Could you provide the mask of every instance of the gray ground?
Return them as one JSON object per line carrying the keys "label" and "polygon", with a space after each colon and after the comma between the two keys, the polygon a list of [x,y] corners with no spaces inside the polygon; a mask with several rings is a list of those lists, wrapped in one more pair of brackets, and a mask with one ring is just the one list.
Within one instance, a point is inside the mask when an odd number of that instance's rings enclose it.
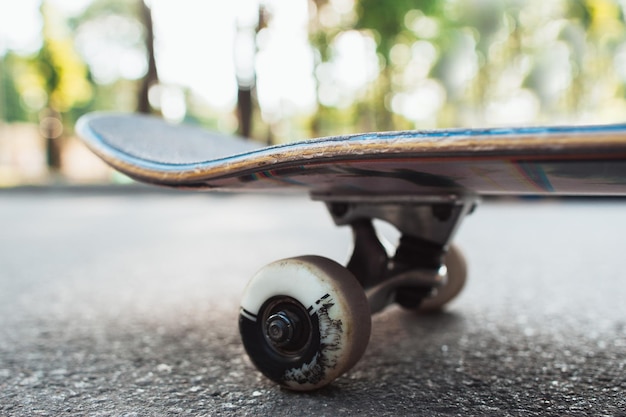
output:
{"label": "gray ground", "polygon": [[296,394],[277,388],[254,371],[239,344],[236,323],[239,296],[248,278],[261,266],[278,258],[314,253],[345,261],[351,233],[334,227],[323,206],[303,198],[268,196],[221,196],[134,192],[45,191],[0,192],[0,416],[64,415],[133,416],[188,415],[256,415],[279,416],[314,415],[626,415],[626,262],[623,250],[626,237],[626,201],[527,203],[486,203],[465,222],[456,240],[469,258],[471,281],[463,294],[443,315],[415,316],[394,307],[375,317],[370,345],[363,359],[352,371],[327,388],[311,394]]}

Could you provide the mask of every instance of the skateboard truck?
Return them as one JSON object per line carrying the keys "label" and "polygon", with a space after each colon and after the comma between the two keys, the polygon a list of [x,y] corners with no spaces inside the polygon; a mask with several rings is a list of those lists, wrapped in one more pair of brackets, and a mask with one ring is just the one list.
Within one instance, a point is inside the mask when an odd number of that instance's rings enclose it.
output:
{"label": "skateboard truck", "polygon": [[[346,269],[352,272],[366,292],[372,314],[378,312],[395,302],[406,308],[419,309],[423,301],[449,284],[456,286],[460,283],[451,281],[465,281],[465,276],[451,276],[446,264],[463,262],[456,248],[449,252],[451,240],[463,218],[473,210],[477,202],[475,197],[442,196],[425,199],[387,196],[383,198],[353,197],[349,198],[315,195],[313,199],[325,201],[336,225],[349,225],[353,230],[354,248]],[[385,221],[395,227],[402,234],[394,254],[389,254],[377,234],[373,224],[374,219]],[[428,310],[442,307],[450,298],[439,300],[440,305],[428,304]]]}
{"label": "skateboard truck", "polygon": [[[466,274],[465,262],[459,251],[449,243],[461,221],[475,206],[477,198],[448,196],[426,198],[313,195],[313,199],[325,202],[336,224],[352,226],[354,241],[353,253],[346,268],[327,258],[308,256],[281,260],[267,265],[252,278],[242,298],[239,325],[243,343],[251,360],[262,373],[279,384],[295,390],[312,390],[327,384],[352,367],[365,352],[371,329],[371,315],[396,302],[404,307],[423,311],[439,309],[458,294],[464,285]],[[389,254],[378,236],[372,221],[377,219],[387,222],[396,227],[401,234],[395,253]]]}

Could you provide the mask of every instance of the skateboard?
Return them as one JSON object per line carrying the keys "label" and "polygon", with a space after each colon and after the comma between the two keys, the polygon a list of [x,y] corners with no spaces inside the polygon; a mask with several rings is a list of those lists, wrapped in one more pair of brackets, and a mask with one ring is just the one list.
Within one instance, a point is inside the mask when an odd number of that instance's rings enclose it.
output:
{"label": "skateboard", "polygon": [[[419,311],[438,310],[459,294],[465,283],[467,270],[463,256],[451,242],[458,227],[483,196],[626,196],[626,125],[435,130],[368,133],[315,139],[268,147],[237,137],[208,132],[197,127],[174,125],[150,116],[96,113],[81,117],[76,130],[91,150],[114,168],[139,181],[169,187],[207,191],[245,192],[305,190],[313,199],[325,203],[336,225],[352,227],[354,250],[346,266],[316,255],[280,260],[261,269],[248,284],[241,301],[239,326],[242,342],[252,362],[265,375],[280,385],[297,391],[321,388],[351,368],[362,357],[370,337],[371,315],[393,304]],[[390,251],[375,230],[373,220],[382,220],[396,227],[401,235],[397,246]]]}

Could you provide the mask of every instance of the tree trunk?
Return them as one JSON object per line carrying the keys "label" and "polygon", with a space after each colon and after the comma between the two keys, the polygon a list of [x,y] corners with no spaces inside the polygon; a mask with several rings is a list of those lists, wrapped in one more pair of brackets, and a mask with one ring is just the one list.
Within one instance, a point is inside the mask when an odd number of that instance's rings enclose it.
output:
{"label": "tree trunk", "polygon": [[60,173],[62,166],[62,142],[63,126],[60,113],[51,107],[46,108],[40,116],[40,130],[45,140],[46,160],[46,164],[50,172]]}
{"label": "tree trunk", "polygon": [[243,137],[250,138],[252,129],[253,105],[253,98],[252,89],[241,86],[238,86],[237,105],[237,114],[239,121],[239,128],[238,134]]}
{"label": "tree trunk", "polygon": [[141,83],[137,103],[137,112],[148,114],[151,113],[151,108],[149,100],[149,94],[150,88],[158,83],[158,76],[154,51],[154,35],[152,14],[150,9],[143,0],[138,0],[140,9],[139,14],[140,19],[145,29],[145,44],[147,53],[148,67],[147,73]]}
{"label": "tree trunk", "polygon": [[243,137],[250,138],[252,134],[252,127],[255,108],[259,107],[255,97],[256,77],[255,67],[256,61],[256,38],[259,31],[265,27],[267,22],[266,10],[260,4],[258,12],[258,19],[256,27],[243,26],[238,28],[238,36],[250,37],[249,41],[255,46],[250,50],[244,50],[249,45],[235,43],[235,48],[239,49],[238,51],[240,62],[236,62],[236,67],[239,65],[237,77],[238,86],[237,103],[237,114],[239,125],[238,134]]}

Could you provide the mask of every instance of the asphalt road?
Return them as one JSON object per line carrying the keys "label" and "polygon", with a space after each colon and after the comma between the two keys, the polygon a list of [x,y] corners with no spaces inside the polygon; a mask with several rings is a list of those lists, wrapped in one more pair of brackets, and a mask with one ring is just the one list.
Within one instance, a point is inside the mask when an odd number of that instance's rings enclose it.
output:
{"label": "asphalt road", "polygon": [[353,370],[328,387],[314,393],[296,394],[273,386],[253,369],[239,343],[237,325],[238,300],[247,280],[260,266],[280,258],[312,253],[344,261],[348,255],[350,231],[334,227],[323,206],[301,197],[204,195],[135,192],[51,191],[0,191],[0,416],[78,415],[117,416],[211,415],[324,416],[469,415],[626,415],[626,255],[626,201],[570,202],[487,202],[465,221],[456,239],[470,262],[470,280],[464,293],[441,315],[418,316],[394,307],[374,317],[372,338],[365,356]]}

